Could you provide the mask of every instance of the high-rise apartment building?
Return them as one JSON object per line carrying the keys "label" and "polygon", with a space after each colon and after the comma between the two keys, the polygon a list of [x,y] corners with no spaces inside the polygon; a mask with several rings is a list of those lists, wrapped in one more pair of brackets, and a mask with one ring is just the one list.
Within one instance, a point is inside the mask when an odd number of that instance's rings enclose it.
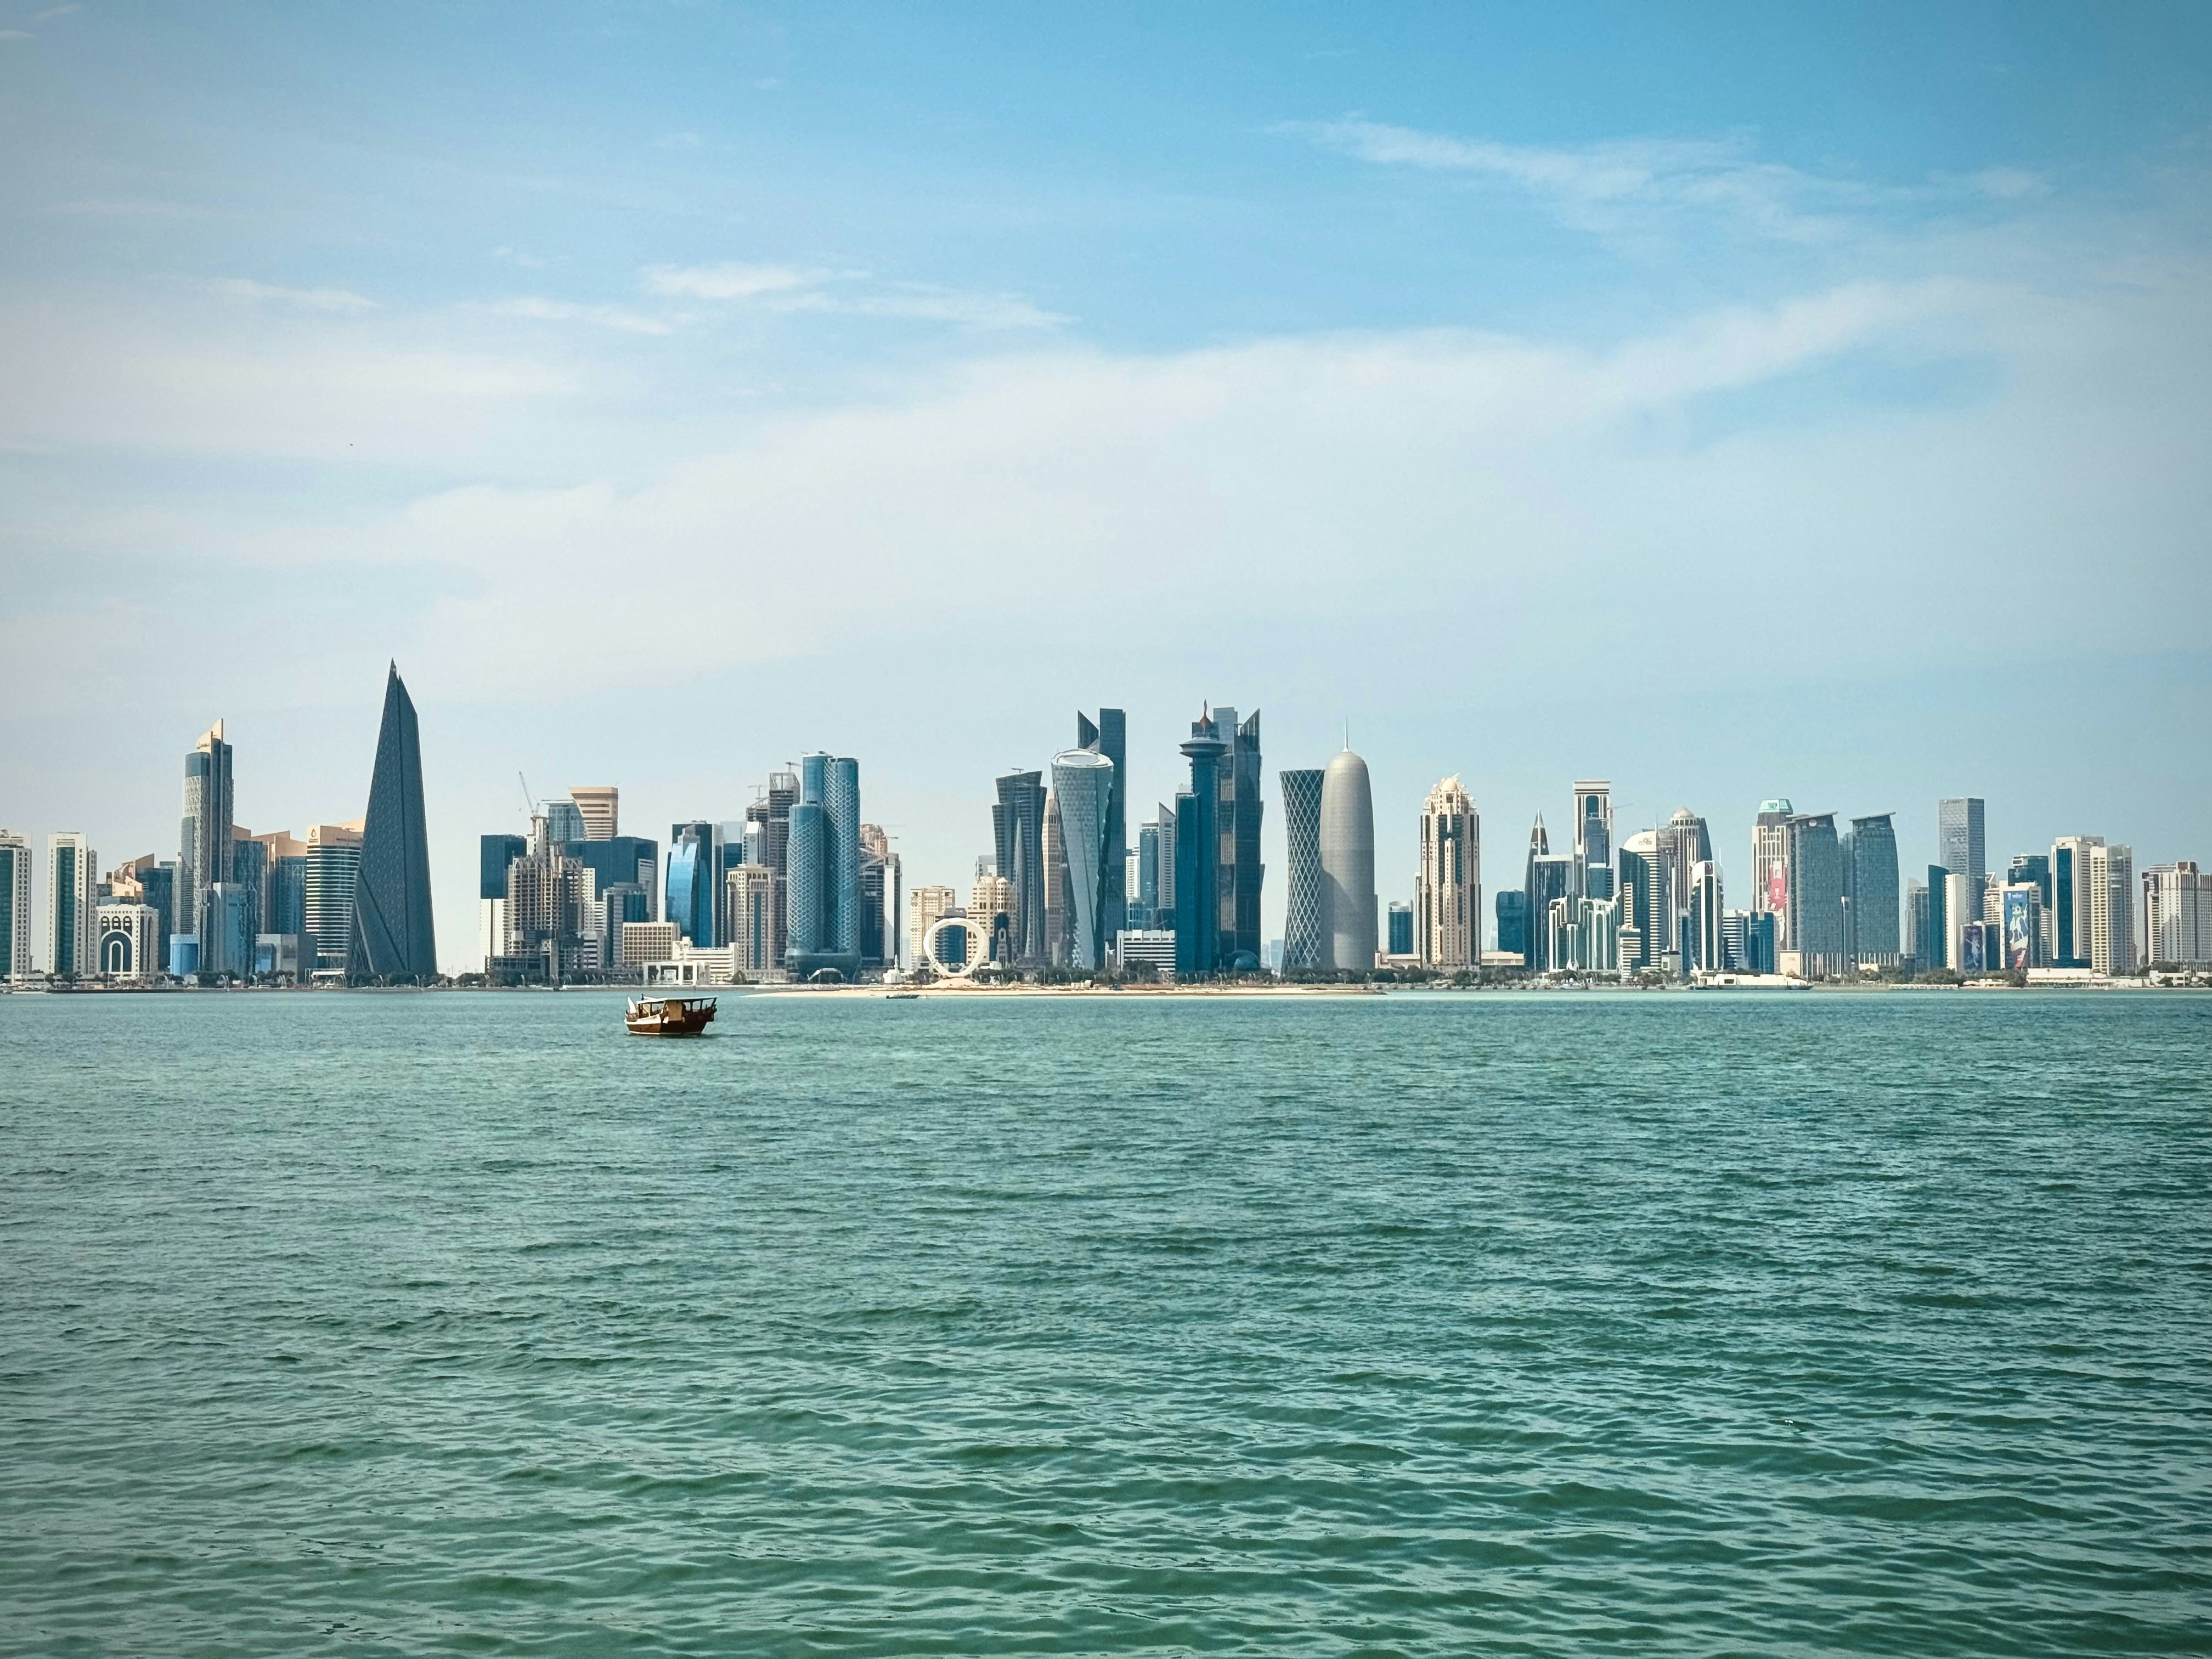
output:
{"label": "high-rise apartment building", "polygon": [[1321,769],[1282,770],[1279,775],[1286,844],[1284,965],[1285,972],[1322,969],[1329,947],[1324,933],[1324,880],[1320,855],[1320,823],[1324,773]]}
{"label": "high-rise apartment building", "polygon": [[2099,845],[2089,849],[2089,874],[2091,888],[2090,964],[2093,971],[2111,975],[2132,973],[2138,964],[2133,917],[2134,885],[2131,848],[2118,845]]}
{"label": "high-rise apartment building", "polygon": [[1691,967],[1704,972],[1725,972],[1732,967],[1727,937],[1725,906],[1719,865],[1707,859],[1692,865],[1690,874],[1689,899]]}
{"label": "high-rise apartment building", "polygon": [[599,786],[571,786],[570,798],[582,822],[582,835],[577,838],[592,842],[612,840],[618,833],[618,787],[611,785]]}
{"label": "high-rise apartment building", "polygon": [[2179,861],[2152,866],[2142,873],[2142,959],[2149,963],[2189,968],[2212,966],[2212,876],[2202,872],[2195,861]]}
{"label": "high-rise apartment building", "polygon": [[364,820],[344,823],[310,825],[306,835],[307,850],[301,879],[304,930],[300,956],[303,973],[343,974],[349,957]]}
{"label": "high-rise apartment building", "polygon": [[0,981],[17,981],[27,978],[32,972],[33,848],[28,837],[0,829]]}
{"label": "high-rise apartment building", "polygon": [[1752,842],[1750,909],[1753,915],[1771,914],[1777,918],[1777,949],[1790,948],[1787,938],[1789,819],[1794,815],[1790,801],[1784,797],[1763,801],[1755,817]]}
{"label": "high-rise apartment building", "polygon": [[778,892],[775,872],[764,865],[742,864],[729,868],[726,876],[726,940],[734,953],[735,969],[749,975],[764,975],[775,969],[775,912]]}
{"label": "high-rise apartment building", "polygon": [[1987,872],[1984,800],[1979,798],[1951,798],[1938,801],[1939,860],[1948,872],[1968,876],[1978,911]]}
{"label": "high-rise apartment building", "polygon": [[528,852],[528,838],[513,834],[491,834],[480,836],[478,955],[487,965],[494,957],[507,954],[507,868]]}
{"label": "high-rise apartment building", "polygon": [[[1097,925],[1103,947],[1127,926],[1127,892],[1125,860],[1127,851],[1127,805],[1126,714],[1121,708],[1101,708],[1095,721],[1079,712],[1075,747],[1100,754],[1112,767],[1104,829],[1104,847],[1097,902]],[[1098,966],[1106,965],[1102,954]]]}
{"label": "high-rise apartment building", "polygon": [[1899,858],[1892,814],[1881,813],[1853,817],[1849,835],[1847,874],[1850,902],[1846,951],[1857,966],[1894,966],[1903,953],[1900,942],[1899,902]]}
{"label": "high-rise apartment building", "polygon": [[1842,854],[1832,813],[1793,814],[1787,819],[1786,899],[1784,952],[1795,957],[1798,975],[1809,980],[1843,972],[1847,969]]}
{"label": "high-rise apartment building", "polygon": [[50,835],[48,853],[49,880],[47,972],[54,977],[88,978],[96,973],[98,858],[85,835],[64,830]]}
{"label": "high-rise apartment building", "polygon": [[234,816],[234,754],[224,736],[225,723],[219,719],[185,757],[179,855],[173,900],[173,927],[178,934],[197,934],[205,888],[228,877]]}
{"label": "high-rise apartment building", "polygon": [[1370,775],[1364,759],[1346,747],[1337,754],[1323,770],[1316,842],[1322,878],[1322,934],[1325,949],[1319,966],[1327,970],[1366,972],[1376,960],[1377,928],[1373,811]]}
{"label": "high-rise apartment building", "polygon": [[416,713],[394,663],[389,668],[362,842],[348,971],[349,976],[382,982],[432,983],[438,975]]}
{"label": "high-rise apartment building", "polygon": [[969,922],[969,960],[1010,964],[1013,959],[1012,905],[1014,902],[1013,884],[1006,878],[985,872],[974,878],[964,914]]}
{"label": "high-rise apartment building", "polygon": [[1448,970],[1477,968],[1480,963],[1482,921],[1479,814],[1461,780],[1455,775],[1434,785],[1423,807],[1419,830],[1419,864],[1415,882],[1416,947],[1422,965]]}
{"label": "high-rise apartment building", "polygon": [[2083,969],[2089,967],[2094,888],[2089,878],[2090,854],[2094,848],[2104,844],[2102,836],[2058,837],[2054,842],[2050,855],[2051,871],[2053,956],[2056,967]]}
{"label": "high-rise apartment building", "polygon": [[[487,971],[538,973],[555,983],[606,968],[610,956],[619,957],[634,927],[654,929],[654,923],[629,924],[616,939],[602,939],[605,919],[592,871],[566,854],[552,838],[550,815],[534,816],[528,852],[507,866],[507,945]],[[637,936],[642,940],[654,938],[650,931]]]}
{"label": "high-rise apartment building", "polygon": [[1065,928],[1068,965],[1080,970],[1098,971],[1106,965],[1106,923],[1115,884],[1108,883],[1106,866],[1112,854],[1110,818],[1120,769],[1097,750],[1084,748],[1062,752],[1052,760],[1053,789],[1066,881],[1067,918]]}
{"label": "high-rise apartment building", "polygon": [[[1577,895],[1603,898],[1613,896],[1613,817],[1608,781],[1586,780],[1574,783],[1574,852]],[[1601,872],[1594,879],[1589,873],[1594,867]]]}
{"label": "high-rise apartment building", "polygon": [[1662,855],[1658,832],[1645,830],[1631,835],[1621,844],[1616,856],[1617,882],[1614,890],[1619,907],[1619,966],[1638,971],[1662,968],[1667,954],[1674,907],[1669,889],[1669,865]]}

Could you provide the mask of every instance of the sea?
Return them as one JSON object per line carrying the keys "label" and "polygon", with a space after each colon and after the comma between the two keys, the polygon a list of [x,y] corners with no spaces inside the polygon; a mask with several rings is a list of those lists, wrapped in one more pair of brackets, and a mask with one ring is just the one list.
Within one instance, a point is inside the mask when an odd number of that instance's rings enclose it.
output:
{"label": "sea", "polygon": [[2035,1656],[2212,1653],[2212,996],[2184,993],[1736,993],[1249,998],[727,995],[703,1041],[635,1040],[599,992],[0,996],[0,1650],[10,1654]]}

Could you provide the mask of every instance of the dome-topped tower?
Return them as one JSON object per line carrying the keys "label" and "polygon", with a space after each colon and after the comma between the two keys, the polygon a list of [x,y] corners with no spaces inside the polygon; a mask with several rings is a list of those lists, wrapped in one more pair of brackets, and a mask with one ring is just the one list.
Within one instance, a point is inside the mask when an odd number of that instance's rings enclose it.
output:
{"label": "dome-topped tower", "polygon": [[1375,965],[1376,956],[1376,899],[1374,869],[1374,833],[1370,786],[1367,766],[1348,746],[1329,762],[1322,778],[1318,849],[1322,878],[1322,936],[1326,948],[1323,966],[1340,970],[1367,970]]}

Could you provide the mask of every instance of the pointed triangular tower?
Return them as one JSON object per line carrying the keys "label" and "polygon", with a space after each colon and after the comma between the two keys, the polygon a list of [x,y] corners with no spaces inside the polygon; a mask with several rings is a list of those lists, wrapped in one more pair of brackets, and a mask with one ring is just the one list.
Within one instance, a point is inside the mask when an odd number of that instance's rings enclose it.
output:
{"label": "pointed triangular tower", "polygon": [[416,714],[394,663],[390,668],[362,839],[348,963],[349,976],[375,981],[432,981],[437,975]]}

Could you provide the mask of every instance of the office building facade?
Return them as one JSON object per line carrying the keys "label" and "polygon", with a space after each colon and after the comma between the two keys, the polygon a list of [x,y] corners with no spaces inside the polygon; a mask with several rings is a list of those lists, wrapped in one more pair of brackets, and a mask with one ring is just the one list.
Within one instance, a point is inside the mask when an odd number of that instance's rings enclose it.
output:
{"label": "office building facade", "polygon": [[1497,948],[1501,954],[1519,956],[1525,965],[1528,960],[1527,894],[1525,890],[1499,890],[1494,898]]}
{"label": "office building facade", "polygon": [[2049,856],[2051,867],[2053,957],[2056,967],[2085,969],[2090,966],[2094,887],[2089,872],[2092,851],[2103,844],[2103,837],[2075,836],[2055,839]]}
{"label": "office building facade", "polygon": [[1047,965],[1043,830],[1047,793],[1041,771],[1030,770],[1004,774],[996,781],[997,799],[993,809],[995,872],[1011,882],[1010,924],[1012,955],[1009,965],[1026,968]]}
{"label": "office building facade", "polygon": [[579,839],[589,842],[602,842],[613,839],[619,834],[618,787],[610,785],[571,787],[570,797],[582,822],[582,832]]}
{"label": "office building facade", "polygon": [[1067,966],[1095,972],[1105,967],[1106,925],[1119,882],[1109,883],[1112,805],[1120,769],[1097,749],[1082,748],[1056,755],[1051,763],[1061,859],[1066,874],[1065,932]]}
{"label": "office building facade", "polygon": [[1218,737],[1209,714],[1193,723],[1191,737],[1180,748],[1190,768],[1190,787],[1176,797],[1176,971],[1180,978],[1209,976],[1225,966],[1221,955],[1222,919],[1218,818],[1222,763],[1231,746]]}
{"label": "office building facade", "polygon": [[302,877],[303,938],[301,954],[308,974],[342,977],[347,969],[353,927],[353,910],[360,864],[363,823],[310,825],[306,836],[307,849]]}
{"label": "office building facade", "polygon": [[1938,860],[1948,872],[1967,876],[1978,908],[1987,876],[1984,802],[1981,798],[1951,798],[1938,801]]}
{"label": "office building facade", "polygon": [[1786,822],[1785,897],[1781,951],[1794,960],[1798,976],[1813,979],[1845,972],[1849,967],[1845,938],[1844,882],[1842,853],[1832,813],[1793,814]]}
{"label": "office building facade", "polygon": [[2134,888],[2131,848],[2118,845],[2097,845],[2089,850],[2089,876],[2091,886],[2090,965],[2093,971],[2108,975],[2133,973],[2137,964],[2133,912]]}
{"label": "office building facade", "polygon": [[225,723],[219,719],[185,757],[180,840],[173,926],[178,934],[194,934],[199,927],[202,904],[206,888],[228,876],[234,817],[234,752],[225,738]]}
{"label": "office building facade", "polygon": [[1097,905],[1098,933],[1102,941],[1109,941],[1128,925],[1126,861],[1128,850],[1127,792],[1126,712],[1121,708],[1101,708],[1096,720],[1078,714],[1075,748],[1097,753],[1110,764],[1101,870]]}
{"label": "office building facade", "polygon": [[2196,861],[2179,861],[2153,866],[2142,872],[2142,960],[2152,964],[2192,969],[2212,965],[2212,876],[2201,872]]}
{"label": "office building facade", "polygon": [[1858,968],[1894,966],[1904,954],[1899,926],[1899,863],[1892,813],[1857,816],[1850,821],[1845,869],[1849,902],[1846,951]]}

